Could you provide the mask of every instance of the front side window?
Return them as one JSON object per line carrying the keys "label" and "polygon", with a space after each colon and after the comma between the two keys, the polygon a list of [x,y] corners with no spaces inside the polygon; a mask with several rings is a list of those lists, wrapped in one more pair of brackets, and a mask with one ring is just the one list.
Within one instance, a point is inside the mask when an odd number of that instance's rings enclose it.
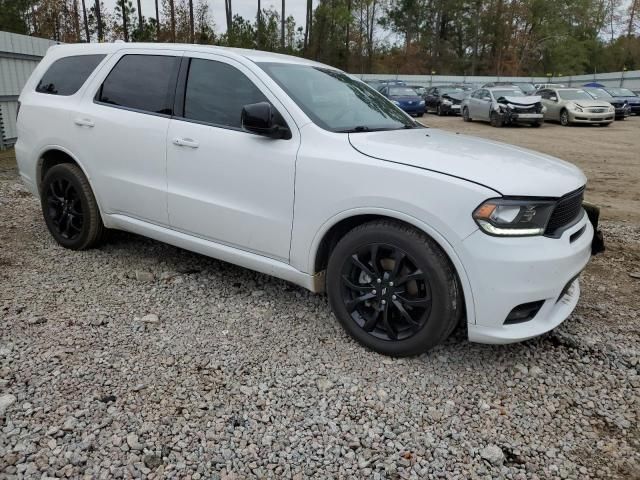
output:
{"label": "front side window", "polygon": [[347,75],[334,69],[306,65],[279,63],[260,63],[259,65],[289,96],[305,113],[312,121],[322,128],[336,132],[360,132],[378,130],[391,130],[403,128],[419,128],[416,123],[390,101],[363,83],[352,79]]}
{"label": "front side window", "polygon": [[217,61],[197,59],[193,58],[190,62],[187,80],[184,103],[184,118],[225,127],[241,128],[241,113],[244,105],[268,101],[259,89],[241,72],[233,66]]}
{"label": "front side window", "polygon": [[53,62],[41,79],[36,87],[36,92],[55,95],[66,96],[72,95],[77,92],[97,66],[103,59],[106,55],[79,55],[77,56],[64,57]]}
{"label": "front side window", "polygon": [[160,114],[171,115],[176,77],[181,57],[156,55],[125,55],[118,62],[104,81],[96,96],[97,101],[111,105]]}

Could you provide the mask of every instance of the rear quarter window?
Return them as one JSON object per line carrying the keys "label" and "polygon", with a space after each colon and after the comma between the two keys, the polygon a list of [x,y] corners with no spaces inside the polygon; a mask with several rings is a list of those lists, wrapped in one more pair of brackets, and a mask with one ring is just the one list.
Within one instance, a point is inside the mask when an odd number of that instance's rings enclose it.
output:
{"label": "rear quarter window", "polygon": [[68,96],[75,94],[81,87],[100,62],[104,59],[105,55],[77,55],[58,59],[52,63],[43,76],[36,87],[36,92],[54,95]]}

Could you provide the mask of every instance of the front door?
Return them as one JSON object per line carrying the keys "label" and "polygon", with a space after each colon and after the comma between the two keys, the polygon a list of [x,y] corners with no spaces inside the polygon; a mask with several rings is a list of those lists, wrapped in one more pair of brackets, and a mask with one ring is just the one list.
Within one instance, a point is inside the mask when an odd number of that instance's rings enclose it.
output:
{"label": "front door", "polygon": [[[295,162],[300,140],[299,133],[293,121],[279,102],[263,85],[257,76],[242,64],[218,55],[186,53],[182,68],[186,68],[182,111],[170,121],[167,138],[168,209],[171,228],[186,233],[244,250],[288,262],[293,213]],[[241,113],[243,105],[267,101],[282,115],[292,132],[292,139],[273,139],[245,132],[241,126]]]}

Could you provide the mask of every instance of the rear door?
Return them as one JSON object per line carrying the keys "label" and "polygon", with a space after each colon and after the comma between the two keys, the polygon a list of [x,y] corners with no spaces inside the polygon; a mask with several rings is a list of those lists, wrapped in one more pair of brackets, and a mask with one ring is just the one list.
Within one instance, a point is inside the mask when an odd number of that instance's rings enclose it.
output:
{"label": "rear door", "polygon": [[77,132],[80,157],[91,165],[92,178],[104,213],[123,215],[163,226],[168,226],[166,179],[166,134],[172,112],[175,85],[182,52],[157,50],[125,50],[117,53],[101,71],[101,76],[87,92],[71,126]]}
{"label": "rear door", "polygon": [[[167,151],[168,203],[170,224],[173,229],[219,243],[288,262],[293,215],[295,160],[300,141],[299,131],[284,107],[253,72],[237,61],[220,55],[201,53],[186,53],[180,76],[179,98],[184,100],[169,125],[166,145]],[[241,112],[244,105],[267,101],[280,113],[291,130],[292,139],[274,139],[250,133],[242,129]]]}

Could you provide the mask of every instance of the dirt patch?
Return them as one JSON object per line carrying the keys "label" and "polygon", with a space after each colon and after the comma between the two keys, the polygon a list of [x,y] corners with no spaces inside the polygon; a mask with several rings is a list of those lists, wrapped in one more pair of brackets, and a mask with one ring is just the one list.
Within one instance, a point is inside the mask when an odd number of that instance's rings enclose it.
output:
{"label": "dirt patch", "polygon": [[488,123],[476,121],[467,124],[459,116],[438,117],[434,115],[427,115],[420,120],[427,126],[486,138],[520,146],[548,154],[570,162],[580,167],[588,178],[586,196],[587,200],[602,207],[602,220],[620,220],[640,224],[640,116],[631,117],[624,121],[616,121],[607,128],[592,125],[564,127],[554,123],[545,123],[540,129],[525,126],[517,127],[493,128]]}

